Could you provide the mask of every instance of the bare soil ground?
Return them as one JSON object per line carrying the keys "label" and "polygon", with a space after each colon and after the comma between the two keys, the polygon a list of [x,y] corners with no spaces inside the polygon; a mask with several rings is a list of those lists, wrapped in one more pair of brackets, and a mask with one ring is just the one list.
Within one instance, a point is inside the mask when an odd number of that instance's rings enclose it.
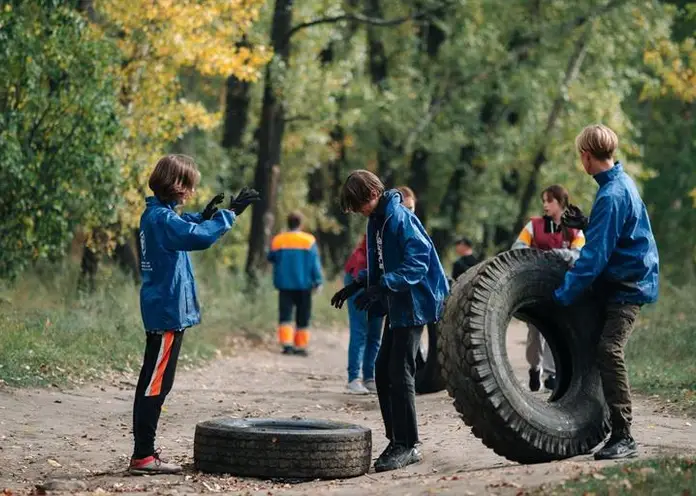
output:
{"label": "bare soil ground", "polygon": [[[28,390],[0,389],[0,490],[22,494],[33,490],[37,484],[58,480],[52,488],[72,492],[181,494],[223,492],[238,494],[271,495],[480,494],[522,494],[524,489],[594,471],[604,466],[588,456],[553,463],[522,466],[497,456],[474,437],[458,417],[446,392],[417,397],[419,424],[425,461],[407,469],[346,480],[301,482],[212,477],[191,469],[195,423],[219,416],[250,417],[304,417],[342,420],[365,425],[373,429],[373,458],[386,446],[376,396],[357,397],[344,394],[348,332],[316,331],[310,358],[279,355],[273,347],[239,348],[232,357],[218,359],[202,368],[180,371],[161,418],[158,441],[165,457],[186,464],[185,474],[175,476],[131,477],[124,473],[132,447],[130,424],[135,377],[119,376],[104,384],[97,384],[75,390],[44,389]],[[640,444],[640,456],[696,453],[696,430],[690,418],[665,416],[658,405],[645,398],[636,398],[634,434]],[[508,351],[520,378],[527,376],[523,355],[526,329],[518,324],[511,326]],[[185,338],[195,339],[195,329]]]}

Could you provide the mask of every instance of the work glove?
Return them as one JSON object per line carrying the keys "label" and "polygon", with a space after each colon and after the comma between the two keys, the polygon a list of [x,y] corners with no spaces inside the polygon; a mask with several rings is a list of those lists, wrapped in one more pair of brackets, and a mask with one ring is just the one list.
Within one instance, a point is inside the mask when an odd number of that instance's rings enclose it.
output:
{"label": "work glove", "polygon": [[258,192],[254,189],[246,187],[243,187],[239,194],[235,197],[231,198],[229,209],[234,211],[237,216],[241,215],[248,206],[252,203],[256,202],[260,200],[260,196]]}
{"label": "work glove", "polygon": [[331,300],[331,304],[334,308],[341,309],[345,301],[365,287],[365,281],[356,280],[346,286],[334,294]]}
{"label": "work glove", "polygon": [[373,286],[366,289],[363,293],[356,297],[355,302],[356,308],[360,310],[368,310],[371,306],[385,298],[389,288],[379,285]]}
{"label": "work glove", "polygon": [[211,219],[218,210],[219,209],[215,206],[223,202],[224,197],[224,193],[220,193],[214,197],[206,206],[202,213],[203,220],[207,220]]}
{"label": "work glove", "polygon": [[580,208],[572,204],[568,206],[568,207],[562,215],[561,224],[569,228],[577,229],[582,230],[586,230],[589,222],[588,218],[585,216]]}

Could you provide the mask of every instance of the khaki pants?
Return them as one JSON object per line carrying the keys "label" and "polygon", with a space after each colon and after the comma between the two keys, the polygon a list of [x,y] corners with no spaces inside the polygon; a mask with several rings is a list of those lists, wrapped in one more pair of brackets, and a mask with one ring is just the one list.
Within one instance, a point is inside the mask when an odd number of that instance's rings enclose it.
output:
{"label": "khaki pants", "polygon": [[532,369],[541,370],[550,374],[555,374],[555,366],[550,348],[540,332],[536,327],[528,323],[528,332],[526,346],[526,359]]}
{"label": "khaki pants", "polygon": [[628,375],[624,354],[624,348],[633,329],[640,310],[640,306],[627,304],[608,304],[605,310],[605,320],[597,352],[597,362],[600,372],[605,400],[609,407],[612,425],[612,433],[629,432],[632,420],[632,408]]}

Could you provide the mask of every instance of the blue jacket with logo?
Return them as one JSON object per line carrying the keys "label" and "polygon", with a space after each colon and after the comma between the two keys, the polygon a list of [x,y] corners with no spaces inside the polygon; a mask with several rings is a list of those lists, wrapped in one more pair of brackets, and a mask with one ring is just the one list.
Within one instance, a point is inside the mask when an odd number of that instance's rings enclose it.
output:
{"label": "blue jacket with logo", "polygon": [[317,287],[322,284],[322,270],[316,240],[313,235],[297,230],[291,230],[277,235],[273,238],[267,258],[273,265],[273,278],[276,289],[281,290],[309,290]]}
{"label": "blue jacket with logo", "polygon": [[390,326],[395,328],[417,326],[438,321],[441,316],[445,297],[449,292],[448,281],[436,251],[432,242],[416,215],[401,204],[401,195],[396,189],[385,192],[375,210],[368,220],[367,233],[367,270],[361,271],[361,277],[367,277],[368,286],[379,284],[389,289],[386,299],[386,308],[378,304],[370,308],[370,315],[386,314],[390,321]]}
{"label": "blue jacket with logo", "polygon": [[231,210],[218,210],[210,220],[204,221],[200,213],[179,215],[174,211],[175,203],[164,203],[155,197],[147,197],[146,208],[141,217],[140,226],[140,234],[142,287],[140,293],[140,302],[142,319],[147,332],[183,329],[198,324],[200,320],[200,312],[196,286],[191,262],[188,251],[203,250],[209,247],[233,226],[235,215]]}
{"label": "blue jacket with logo", "polygon": [[575,265],[566,273],[564,284],[554,292],[554,298],[563,305],[569,305],[587,288],[595,281],[597,289],[605,294],[609,301],[640,305],[657,301],[659,280],[659,257],[646,208],[632,179],[625,173],[621,164],[617,162],[614,167],[593,177],[600,186],[593,205],[588,227],[585,232],[586,242]]}

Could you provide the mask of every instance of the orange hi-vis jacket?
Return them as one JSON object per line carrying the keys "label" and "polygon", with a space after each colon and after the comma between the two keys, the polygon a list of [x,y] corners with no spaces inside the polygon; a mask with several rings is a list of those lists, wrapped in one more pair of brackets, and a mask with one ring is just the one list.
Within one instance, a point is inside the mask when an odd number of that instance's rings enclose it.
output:
{"label": "orange hi-vis jacket", "polygon": [[273,278],[276,289],[281,290],[309,290],[317,287],[322,284],[323,277],[319,255],[315,237],[311,234],[296,230],[291,230],[277,235],[273,238],[267,259],[274,265]]}

